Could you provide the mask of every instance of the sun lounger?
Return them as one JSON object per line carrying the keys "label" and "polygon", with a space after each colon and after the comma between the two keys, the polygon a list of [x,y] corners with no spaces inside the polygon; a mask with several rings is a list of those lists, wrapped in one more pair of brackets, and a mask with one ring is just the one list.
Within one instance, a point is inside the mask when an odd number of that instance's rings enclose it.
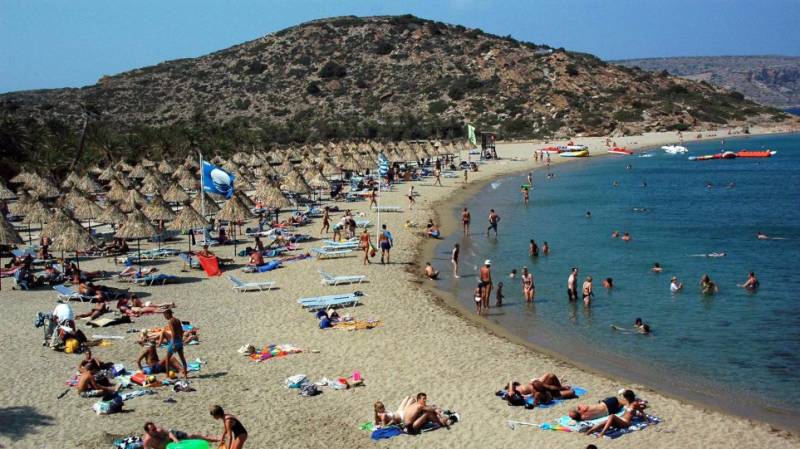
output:
{"label": "sun lounger", "polygon": [[329,295],[323,296],[298,299],[298,303],[304,308],[311,310],[325,309],[331,307],[341,307],[351,305],[354,307],[358,304],[359,300],[363,295],[357,295],[354,293],[346,293],[344,294]]}
{"label": "sun lounger", "polygon": [[138,285],[153,286],[151,285],[158,284],[163,285],[168,282],[171,282],[177,280],[177,276],[160,273],[158,274],[153,274],[137,278],[134,278],[132,282]]}
{"label": "sun lounger", "polygon": [[322,283],[333,286],[341,284],[346,284],[361,283],[366,279],[366,275],[342,275],[336,276],[328,273],[321,270],[318,270],[322,278]]}
{"label": "sun lounger", "polygon": [[354,251],[351,249],[346,249],[326,250],[322,248],[312,248],[311,251],[319,259],[328,259],[346,257],[350,255]]}
{"label": "sun lounger", "polygon": [[57,285],[52,288],[57,291],[58,299],[65,300],[75,300],[83,302],[92,302],[95,297],[83,295],[73,289],[68,287],[64,285]]}
{"label": "sun lounger", "polygon": [[327,244],[323,245],[320,249],[327,252],[345,250],[354,250],[359,248],[359,242],[355,242],[351,242],[339,243],[331,245]]}
{"label": "sun lounger", "polygon": [[31,248],[22,249],[12,250],[11,253],[16,257],[23,258],[30,254],[33,259],[32,264],[37,265],[47,264],[54,263],[55,259],[51,258],[47,259],[39,259],[37,256],[37,251]]}
{"label": "sun lounger", "polygon": [[328,246],[332,247],[339,246],[349,246],[353,245],[357,246],[359,242],[359,238],[352,238],[348,240],[339,241],[329,240],[323,240],[324,246]]}
{"label": "sun lounger", "polygon": [[398,206],[376,206],[378,207],[373,207],[372,209],[377,212],[401,212],[401,208]]}
{"label": "sun lounger", "polygon": [[356,220],[356,226],[360,228],[366,228],[371,224],[371,220]]}
{"label": "sun lounger", "polygon": [[233,289],[238,292],[243,292],[251,290],[260,290],[258,291],[270,290],[275,286],[275,282],[271,281],[245,282],[233,276],[227,276],[233,284]]}
{"label": "sun lounger", "polygon": [[177,256],[184,262],[185,266],[189,266],[187,267],[194,269],[198,269],[202,268],[199,262],[193,258],[191,254],[185,253],[181,253]]}

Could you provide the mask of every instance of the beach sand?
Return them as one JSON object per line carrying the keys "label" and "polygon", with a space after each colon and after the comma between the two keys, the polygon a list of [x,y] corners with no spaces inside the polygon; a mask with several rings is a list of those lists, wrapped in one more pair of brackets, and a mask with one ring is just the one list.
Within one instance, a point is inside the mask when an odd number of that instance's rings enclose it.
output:
{"label": "beach sand", "polygon": [[[235,273],[243,280],[274,280],[279,288],[269,292],[235,293],[226,277],[208,279],[202,271],[183,272],[176,257],[152,264],[162,272],[181,276],[180,284],[134,288],[146,300],[177,303],[176,316],[200,328],[201,344],[185,348],[187,357],[207,362],[192,381],[197,392],[175,393],[161,387],[156,394],[127,401],[124,413],[98,417],[91,409],[94,399],[81,399],[74,390],[57,400],[82,357],[41,348],[41,330],[32,326],[36,311],[52,311],[56,294],[48,290],[22,292],[9,290],[10,280],[4,278],[0,301],[3,319],[0,328],[0,358],[5,362],[0,374],[0,445],[11,448],[110,448],[113,437],[140,434],[146,420],[164,427],[208,434],[221,433],[222,425],[209,416],[208,407],[217,403],[240,419],[249,432],[247,448],[401,447],[452,448],[505,447],[582,448],[593,442],[600,447],[697,448],[759,447],[779,448],[800,447],[800,439],[788,432],[676,400],[642,385],[628,385],[536,351],[485,326],[470,312],[461,314],[453,302],[434,294],[419,274],[433,245],[421,243],[420,229],[403,229],[407,219],[422,224],[440,212],[445,216],[466,195],[488,180],[514,172],[543,169],[529,157],[542,143],[498,144],[501,160],[481,165],[479,173],[470,173],[469,187],[463,186],[462,178],[443,179],[444,187],[432,187],[432,178],[414,184],[420,195],[415,208],[408,211],[406,183],[381,196],[381,204],[402,206],[403,212],[380,214],[395,238],[391,264],[363,266],[360,254],[340,260],[292,262],[275,271],[259,274]],[[509,379],[523,380],[552,371],[569,383],[590,390],[581,403],[595,402],[626,386],[650,402],[650,412],[663,420],[660,424],[615,440],[600,440],[580,434],[545,431],[523,426],[512,432],[505,424],[508,419],[544,423],[564,415],[578,400],[548,409],[527,410],[508,406],[493,394]],[[402,436],[376,443],[358,425],[372,419],[373,402],[381,400],[392,410],[404,396],[426,391],[430,403],[459,412],[463,421],[448,430],[443,429],[417,436]],[[363,305],[343,311],[360,319],[377,318],[385,324],[369,331],[319,330],[314,314],[299,308],[297,298],[356,290],[364,291]],[[94,350],[96,357],[134,367],[140,348],[127,330],[164,325],[161,314],[132,319],[134,323],[93,330],[80,323],[87,334],[112,334],[126,337]],[[285,378],[302,372],[312,380],[350,375],[360,370],[366,386],[337,391],[324,387],[321,396],[307,398],[283,386]],[[257,363],[236,353],[243,344],[262,345],[288,343],[310,351]],[[631,148],[657,146],[678,141],[673,132],[615,139],[618,145]],[[354,286],[321,286],[318,268],[336,274],[367,274],[370,282]],[[120,270],[106,258],[81,261],[83,269]],[[364,214],[375,223],[377,215],[367,210],[368,202],[337,204]],[[575,139],[604,154],[604,138]],[[450,269],[448,255],[434,254],[432,264],[445,272]],[[476,239],[483,227],[485,211],[472,211]],[[318,221],[299,230],[319,237]],[[217,254],[228,257],[234,252],[232,246],[212,248]],[[183,239],[168,246],[183,250],[188,243]],[[73,303],[77,314],[91,306]],[[123,286],[115,281],[100,281],[113,287]],[[320,244],[313,242],[301,244],[306,249]],[[714,139],[728,138],[720,131]],[[172,396],[177,403],[162,402]],[[553,156],[552,163],[565,161]]]}

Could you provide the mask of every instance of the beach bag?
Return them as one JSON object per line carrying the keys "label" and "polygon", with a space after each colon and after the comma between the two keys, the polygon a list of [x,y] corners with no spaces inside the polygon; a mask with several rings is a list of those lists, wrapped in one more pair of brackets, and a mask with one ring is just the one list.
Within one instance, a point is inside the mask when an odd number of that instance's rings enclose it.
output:
{"label": "beach bag", "polygon": [[286,379],[285,384],[287,388],[300,388],[304,385],[308,383],[307,376],[303,374],[297,374]]}
{"label": "beach bag", "polygon": [[77,339],[73,338],[69,338],[66,340],[64,352],[69,353],[74,353],[78,352],[80,345]]}
{"label": "beach bag", "polygon": [[316,395],[320,394],[320,391],[316,385],[312,384],[304,384],[300,389],[300,395],[306,397],[316,396]]}

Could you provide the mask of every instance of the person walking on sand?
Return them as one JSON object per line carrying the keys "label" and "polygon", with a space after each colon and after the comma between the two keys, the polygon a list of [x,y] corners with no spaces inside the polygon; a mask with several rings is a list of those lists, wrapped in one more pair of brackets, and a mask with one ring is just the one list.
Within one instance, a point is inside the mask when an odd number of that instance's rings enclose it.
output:
{"label": "person walking on sand", "polygon": [[591,305],[591,300],[594,295],[593,291],[592,280],[592,276],[587,276],[584,283],[582,287],[583,301],[586,307],[587,306]]}
{"label": "person walking on sand", "polygon": [[226,414],[221,406],[215,405],[210,410],[211,416],[216,420],[223,420],[224,429],[223,433],[219,440],[228,449],[242,449],[247,439],[248,435],[247,431],[239,420],[234,416],[230,414]]}
{"label": "person walking on sand", "polygon": [[182,323],[174,316],[171,308],[164,311],[163,315],[167,322],[166,331],[161,334],[155,346],[159,347],[169,335],[169,340],[167,343],[167,351],[164,364],[170,366],[172,356],[177,353],[182,365],[184,378],[188,379],[188,365],[185,358],[183,348],[183,332]]}
{"label": "person walking on sand", "polygon": [[433,186],[439,185],[437,186],[443,186],[441,179],[441,169],[437,168],[435,168],[433,172],[435,179]]}
{"label": "person walking on sand", "polygon": [[415,201],[414,194],[415,194],[413,185],[411,185],[407,195],[407,197],[409,201],[409,210],[413,209],[414,204],[415,206]]}
{"label": "person walking on sand", "polygon": [[577,283],[578,269],[577,267],[573,267],[570,274],[568,278],[568,289],[567,287],[568,299],[570,301],[577,301]]}
{"label": "person walking on sand", "polygon": [[377,200],[378,196],[378,190],[377,188],[373,188],[370,197],[370,203],[369,208],[371,209],[373,206],[377,208],[378,206]]}
{"label": "person walking on sand", "polygon": [[370,263],[369,259],[369,255],[372,247],[370,235],[366,228],[364,228],[360,237],[359,242],[359,246],[364,252],[364,265],[368,265]]}
{"label": "person walking on sand", "polygon": [[463,180],[464,184],[468,183],[468,169],[465,168],[463,172]]}
{"label": "person walking on sand", "polygon": [[381,250],[381,264],[390,263],[390,251],[393,245],[393,238],[391,232],[387,231],[387,227],[384,223],[382,226],[382,231],[379,237],[379,246]]}
{"label": "person walking on sand", "polygon": [[523,291],[526,303],[531,303],[534,301],[535,291],[535,287],[532,273],[529,272],[527,267],[523,267],[521,278]]}
{"label": "person walking on sand", "polygon": [[484,311],[488,311],[489,307],[489,299],[493,286],[491,274],[491,262],[488,258],[484,263],[484,265],[480,268],[479,273],[480,280],[483,287],[482,303],[482,307]]}
{"label": "person walking on sand", "polygon": [[454,278],[458,279],[459,277],[458,273],[459,263],[460,250],[460,246],[457,242],[452,250],[451,257],[451,262],[453,266],[453,274]]}
{"label": "person walking on sand", "polygon": [[464,207],[461,215],[462,221],[463,231],[465,236],[469,235],[469,228],[471,219],[471,215],[468,209],[469,208]]}
{"label": "person walking on sand", "polygon": [[326,206],[323,211],[322,223],[322,227],[320,231],[321,235],[321,236],[327,234],[330,230],[330,223],[329,208],[330,207]]}
{"label": "person walking on sand", "polygon": [[498,224],[500,220],[500,216],[496,213],[494,209],[490,209],[488,218],[489,226],[486,233],[487,237],[490,235],[490,231],[494,229],[496,238],[498,235]]}

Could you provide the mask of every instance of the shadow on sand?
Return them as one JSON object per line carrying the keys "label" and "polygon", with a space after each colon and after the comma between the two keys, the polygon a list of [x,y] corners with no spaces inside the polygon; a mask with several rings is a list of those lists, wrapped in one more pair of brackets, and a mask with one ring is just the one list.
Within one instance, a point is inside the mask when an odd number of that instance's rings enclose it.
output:
{"label": "shadow on sand", "polygon": [[13,406],[0,408],[0,436],[7,437],[13,441],[21,438],[30,433],[36,433],[36,427],[51,426],[55,424],[55,419],[51,416],[40,413],[35,408],[28,406]]}

